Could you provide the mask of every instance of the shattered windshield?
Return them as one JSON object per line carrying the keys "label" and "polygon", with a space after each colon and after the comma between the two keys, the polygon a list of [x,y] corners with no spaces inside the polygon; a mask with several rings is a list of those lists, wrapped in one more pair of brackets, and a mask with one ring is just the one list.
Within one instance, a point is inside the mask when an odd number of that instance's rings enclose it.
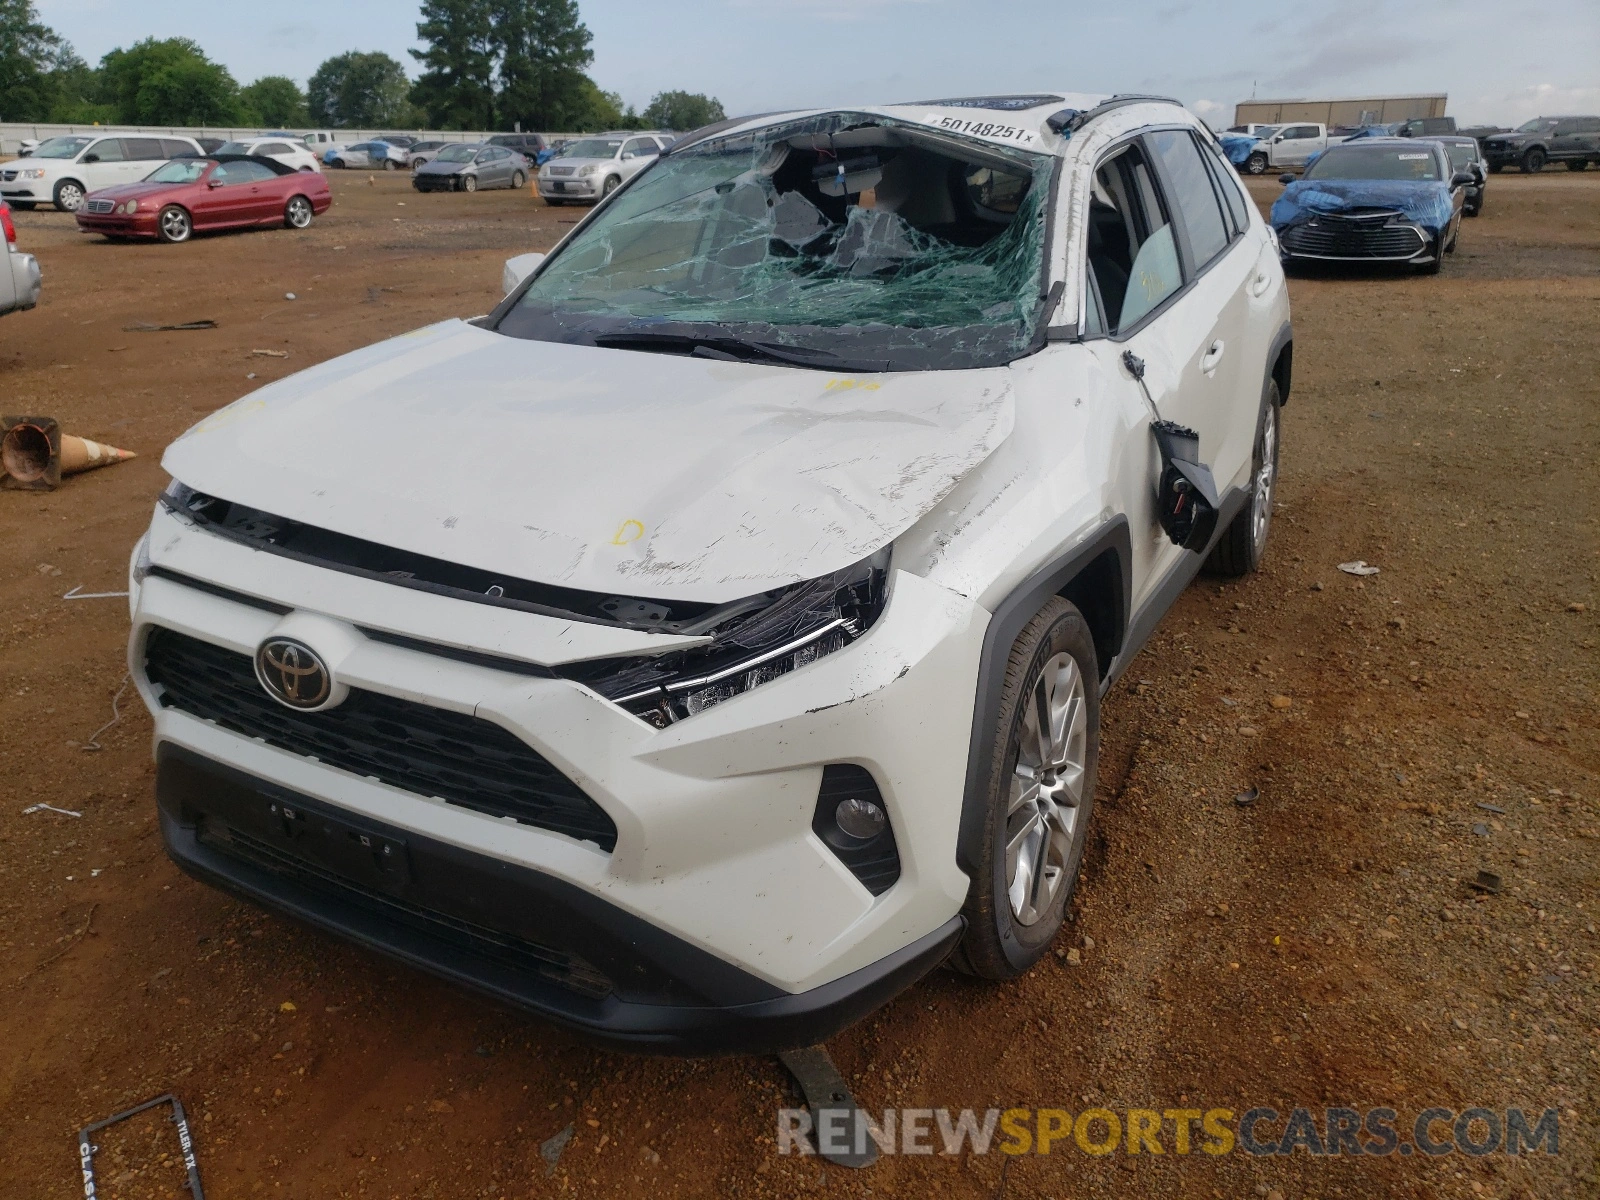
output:
{"label": "shattered windshield", "polygon": [[867,371],[940,369],[1000,365],[1028,353],[1043,314],[1046,211],[1055,159],[861,114],[835,114],[700,143],[663,157],[579,230],[498,315],[498,332],[523,338]]}

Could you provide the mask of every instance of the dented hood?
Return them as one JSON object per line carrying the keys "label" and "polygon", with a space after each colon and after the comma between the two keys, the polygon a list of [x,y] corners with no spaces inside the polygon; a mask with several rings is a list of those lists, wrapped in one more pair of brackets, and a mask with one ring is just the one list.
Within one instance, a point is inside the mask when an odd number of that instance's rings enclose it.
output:
{"label": "dented hood", "polygon": [[1013,423],[1010,372],[1003,369],[835,377],[820,371],[515,339],[452,320],[346,355],[267,386],[201,422],[168,448],[162,465],[189,487],[304,523],[507,576],[610,594],[717,603],[829,573],[869,556],[913,524],[1009,435]]}

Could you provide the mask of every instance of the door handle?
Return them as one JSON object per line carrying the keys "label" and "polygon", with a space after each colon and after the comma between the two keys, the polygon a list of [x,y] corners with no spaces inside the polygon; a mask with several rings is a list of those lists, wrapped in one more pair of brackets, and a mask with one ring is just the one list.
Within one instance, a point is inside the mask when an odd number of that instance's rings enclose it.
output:
{"label": "door handle", "polygon": [[1216,340],[1211,345],[1200,361],[1200,368],[1202,372],[1209,375],[1215,371],[1222,358],[1225,347],[1221,340]]}
{"label": "door handle", "polygon": [[1266,271],[1258,271],[1249,285],[1249,290],[1251,295],[1258,298],[1263,295],[1270,285],[1270,277]]}

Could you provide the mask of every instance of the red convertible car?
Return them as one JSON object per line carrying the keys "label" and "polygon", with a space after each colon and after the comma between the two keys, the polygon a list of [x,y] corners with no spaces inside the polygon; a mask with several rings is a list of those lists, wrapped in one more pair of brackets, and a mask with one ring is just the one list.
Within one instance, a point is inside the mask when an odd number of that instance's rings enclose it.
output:
{"label": "red convertible car", "polygon": [[203,158],[179,158],[163,164],[141,182],[114,186],[89,193],[76,212],[79,229],[113,238],[155,237],[167,242],[185,242],[197,231],[279,224],[302,230],[331,205],[330,188],[321,173],[296,170],[268,158],[238,155],[217,155]]}

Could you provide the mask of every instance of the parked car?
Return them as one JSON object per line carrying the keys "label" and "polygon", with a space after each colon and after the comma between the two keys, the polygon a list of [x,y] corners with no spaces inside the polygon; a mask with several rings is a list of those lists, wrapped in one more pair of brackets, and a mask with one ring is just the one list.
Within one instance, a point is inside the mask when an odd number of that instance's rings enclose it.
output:
{"label": "parked car", "polygon": [[1245,123],[1226,128],[1223,133],[1244,135],[1252,137],[1264,138],[1275,132],[1280,126],[1276,124],[1256,123]]}
{"label": "parked car", "polygon": [[1442,117],[1414,118],[1394,122],[1390,127],[1391,136],[1404,137],[1430,137],[1453,134],[1457,132],[1455,117],[1444,116]]}
{"label": "parked car", "polygon": [[303,142],[291,138],[268,136],[227,142],[216,150],[216,154],[249,156],[270,158],[296,170],[307,171],[320,171],[320,166],[317,158]]}
{"label": "parked car", "polygon": [[0,201],[0,234],[4,241],[4,256],[0,263],[0,315],[34,308],[38,302],[42,285],[42,273],[36,258],[17,249],[17,235],[10,208],[4,201]]}
{"label": "parked car", "polygon": [[391,146],[403,149],[409,149],[418,139],[411,135],[401,134],[385,134],[374,140],[381,141]]}
{"label": "parked car", "polygon": [[433,159],[416,170],[413,176],[413,187],[420,192],[457,190],[471,192],[483,189],[510,187],[520,189],[528,180],[531,166],[521,154],[502,146],[485,143],[473,144],[460,143],[448,146]]}
{"label": "parked car", "polygon": [[325,161],[324,157],[328,151],[342,149],[349,143],[332,131],[311,131],[298,136],[321,161]]}
{"label": "parked car", "polygon": [[560,156],[574,139],[570,138],[556,138],[549,141],[546,147],[539,152],[533,161],[536,166],[542,166],[551,159]]}
{"label": "parked car", "polygon": [[1016,978],[1045,955],[1062,924],[1093,816],[1101,700],[1202,565],[1228,577],[1250,573],[1266,555],[1292,349],[1287,290],[1269,230],[1199,121],[1174,101],[1060,94],[764,115],[686,137],[560,243],[487,318],[445,321],[289,376],[202,422],[165,451],[171,483],[130,563],[131,674],[153,717],[159,826],[170,856],[196,877],[585,1031],[653,1051],[760,1050],[814,1044],[884,1003],[948,957],[983,978]]}
{"label": "parked car", "polygon": [[499,146],[515,151],[524,157],[530,165],[539,162],[539,156],[549,149],[549,144],[542,135],[535,133],[496,134],[486,139],[488,144]]}
{"label": "parked car", "polygon": [[219,154],[168,162],[143,181],[91,192],[76,213],[77,226],[85,232],[100,233],[112,239],[151,238],[172,243],[186,242],[196,232],[251,226],[281,225],[302,230],[331,205],[329,186],[320,172],[299,171],[271,158]]}
{"label": "parked car", "polygon": [[1292,123],[1282,126],[1268,136],[1263,136],[1261,151],[1267,159],[1263,165],[1254,155],[1245,168],[1248,173],[1259,174],[1269,168],[1303,167],[1312,158],[1342,140],[1338,135],[1330,135],[1324,124]]}
{"label": "parked car", "polygon": [[1436,140],[1382,139],[1372,138],[1335,145],[1319,156],[1299,179],[1288,173],[1280,177],[1286,188],[1271,208],[1271,222],[1278,235],[1284,264],[1329,261],[1408,265],[1430,274],[1439,272],[1445,255],[1455,249],[1466,190],[1475,179],[1469,171],[1454,171],[1446,147]]}
{"label": "parked car", "polygon": [[1574,116],[1570,117],[1537,117],[1509,132],[1496,134],[1483,138],[1482,145],[1490,172],[1498,172],[1508,165],[1517,165],[1525,173],[1539,173],[1548,162],[1565,162],[1570,170],[1581,171],[1591,162],[1600,162],[1600,116]]}
{"label": "parked car", "polygon": [[193,139],[203,154],[213,154],[218,152],[225,143],[225,139],[210,137],[198,137]]}
{"label": "parked car", "polygon": [[337,149],[329,150],[323,157],[324,164],[339,169],[353,168],[395,170],[410,166],[405,150],[382,141],[368,141]]}
{"label": "parked car", "polygon": [[32,155],[40,143],[39,139],[31,138],[24,138],[19,141],[18,157],[26,157]]}
{"label": "parked car", "polygon": [[430,161],[444,148],[455,143],[437,140],[415,142],[407,148],[407,156],[413,171]]}
{"label": "parked car", "polygon": [[1431,138],[1446,147],[1453,173],[1468,172],[1474,180],[1463,187],[1463,217],[1475,217],[1481,213],[1485,198],[1488,164],[1476,139],[1465,135],[1442,135]]}
{"label": "parked car", "polygon": [[26,159],[0,165],[0,197],[20,211],[30,210],[40,203],[52,203],[60,211],[75,213],[87,192],[142,179],[160,164],[174,158],[201,155],[201,148],[194,139],[184,137],[67,135],[47,139]]}
{"label": "parked car", "polygon": [[558,158],[552,159],[539,169],[538,190],[547,204],[559,206],[571,200],[596,200],[609,194],[652,162],[671,141],[668,136],[649,134],[614,134],[580,138],[572,141]]}

